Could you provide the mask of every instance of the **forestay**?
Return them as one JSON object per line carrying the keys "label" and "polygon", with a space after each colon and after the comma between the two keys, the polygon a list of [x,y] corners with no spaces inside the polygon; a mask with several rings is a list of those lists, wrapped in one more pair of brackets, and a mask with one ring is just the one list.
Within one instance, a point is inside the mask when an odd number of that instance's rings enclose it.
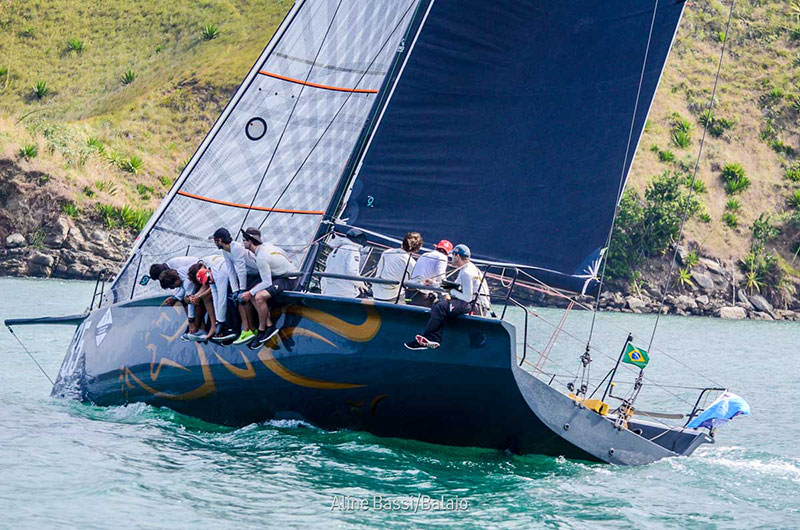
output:
{"label": "forestay", "polygon": [[157,291],[156,281],[141,287],[136,283],[152,264],[176,255],[205,255],[215,251],[208,237],[221,225],[236,233],[242,226],[260,226],[265,239],[284,247],[299,265],[308,249],[352,151],[415,12],[417,0],[309,0],[295,5],[194,157],[152,219],[113,286],[113,302]]}
{"label": "forestay", "polygon": [[[434,0],[357,171],[342,220],[372,233],[398,239],[409,229],[419,230],[429,242],[444,238],[470,245],[474,256],[494,262],[529,266],[539,278],[553,286],[580,290],[605,245],[621,186],[630,168],[684,5],[682,1],[660,0],[650,41],[655,0],[565,0]],[[648,44],[647,61],[640,93],[639,84]]]}

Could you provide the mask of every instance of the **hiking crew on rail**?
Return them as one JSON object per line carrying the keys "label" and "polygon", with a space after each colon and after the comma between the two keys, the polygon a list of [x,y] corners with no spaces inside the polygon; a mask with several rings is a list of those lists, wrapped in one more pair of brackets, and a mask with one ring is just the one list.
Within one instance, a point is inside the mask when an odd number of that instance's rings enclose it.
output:
{"label": "hiking crew on rail", "polygon": [[[241,230],[242,242],[234,241],[229,231],[221,226],[210,238],[222,253],[199,259],[193,256],[177,257],[150,266],[150,277],[158,279],[162,288],[175,290],[165,304],[181,303],[186,306],[189,324],[182,340],[209,341],[221,344],[246,344],[252,349],[258,349],[280,332],[271,318],[270,307],[283,292],[297,290],[300,273],[286,252],[272,243],[263,241],[260,229],[253,227]],[[403,345],[412,351],[440,347],[445,322],[464,314],[487,315],[491,310],[488,287],[480,271],[471,260],[471,251],[464,243],[454,246],[447,240],[440,240],[434,248],[415,259],[413,255],[421,249],[423,241],[419,232],[406,232],[400,247],[383,251],[374,268],[374,282],[361,275],[362,251],[369,244],[364,233],[352,228],[343,236],[334,234],[320,284],[322,295],[352,298],[368,297],[370,282],[375,301],[431,307],[430,318],[424,331]],[[241,330],[231,330],[228,300],[233,302],[241,322]],[[448,255],[452,255],[453,274],[457,274],[457,282],[446,281]],[[290,337],[281,333],[281,339],[288,349],[293,343]],[[287,316],[285,326],[296,325],[295,319]],[[416,285],[402,290],[408,282]]]}

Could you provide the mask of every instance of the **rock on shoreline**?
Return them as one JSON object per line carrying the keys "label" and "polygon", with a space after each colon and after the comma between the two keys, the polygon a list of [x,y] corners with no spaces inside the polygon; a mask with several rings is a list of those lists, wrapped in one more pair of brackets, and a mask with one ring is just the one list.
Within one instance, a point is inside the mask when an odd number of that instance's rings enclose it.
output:
{"label": "rock on shoreline", "polygon": [[9,234],[0,248],[0,275],[93,280],[102,277],[108,280],[115,274],[124,258],[129,242],[119,235],[108,233],[97,228],[76,225],[69,219],[60,217],[44,232],[40,229],[27,237],[18,232]]}

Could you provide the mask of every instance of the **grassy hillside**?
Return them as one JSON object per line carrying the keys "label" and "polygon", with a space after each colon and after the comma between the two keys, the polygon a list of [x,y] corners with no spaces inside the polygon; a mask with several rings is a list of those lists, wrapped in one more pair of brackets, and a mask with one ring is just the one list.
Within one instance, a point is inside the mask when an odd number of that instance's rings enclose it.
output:
{"label": "grassy hillside", "polygon": [[[40,184],[44,192],[59,198],[66,213],[78,218],[99,217],[113,222],[109,208],[126,206],[140,214],[127,224],[136,227],[170,186],[291,5],[290,0],[218,0],[157,2],[153,0],[109,0],[99,3],[64,0],[6,0],[0,13],[0,158],[14,159],[25,171],[35,170],[51,176]],[[717,95],[717,111],[699,170],[700,212],[690,221],[688,235],[705,254],[736,261],[746,255],[753,242],[751,226],[759,218],[781,231],[765,240],[770,251],[780,256],[783,269],[795,275],[800,196],[793,204],[788,197],[800,187],[800,124],[800,4],[792,0],[738,0],[730,36],[723,32],[729,4],[714,0],[693,0],[684,19],[633,168],[629,187],[641,195],[653,176],[669,171],[684,175],[693,168],[722,41],[729,41]],[[722,175],[724,168],[741,181],[741,169],[750,185],[728,193]],[[208,24],[218,31],[202,32]]]}
{"label": "grassy hillside", "polygon": [[[151,209],[168,189],[274,31],[292,2],[279,0],[243,1],[176,1],[172,2],[113,0],[100,3],[65,0],[13,0],[3,4],[0,21],[0,157],[20,159],[22,169],[36,169],[52,175],[46,186],[61,196],[73,199],[81,216],[95,212],[98,204]],[[204,26],[215,25],[219,35],[209,40],[203,35]],[[35,146],[36,156],[22,157],[20,150],[29,145]],[[46,83],[46,88],[35,95],[36,83]]]}

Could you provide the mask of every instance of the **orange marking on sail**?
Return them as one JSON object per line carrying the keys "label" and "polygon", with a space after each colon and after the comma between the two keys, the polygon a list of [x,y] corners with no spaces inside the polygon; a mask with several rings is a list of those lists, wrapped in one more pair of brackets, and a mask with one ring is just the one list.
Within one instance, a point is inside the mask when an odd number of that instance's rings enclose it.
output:
{"label": "orange marking on sail", "polygon": [[322,211],[296,210],[288,209],[272,208],[253,206],[215,199],[194,194],[182,191],[178,191],[177,194],[198,200],[233,207],[251,210],[272,212],[285,213],[300,214],[321,215],[325,213]]}
{"label": "orange marking on sail", "polygon": [[297,79],[284,76],[262,70],[258,72],[259,74],[286,81],[307,86],[329,90],[352,93],[362,93],[373,94],[378,92],[378,90],[370,89],[360,89],[340,87],[326,85],[304,81]]}

